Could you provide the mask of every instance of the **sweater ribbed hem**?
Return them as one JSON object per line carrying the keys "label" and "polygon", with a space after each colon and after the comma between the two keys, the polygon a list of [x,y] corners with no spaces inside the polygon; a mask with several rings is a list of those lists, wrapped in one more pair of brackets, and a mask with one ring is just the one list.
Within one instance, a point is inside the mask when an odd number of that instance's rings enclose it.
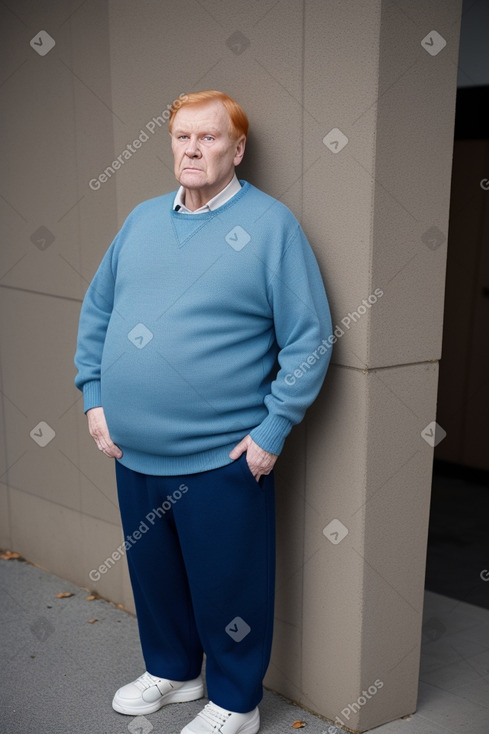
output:
{"label": "sweater ribbed hem", "polygon": [[215,469],[233,462],[229,454],[239,441],[234,441],[228,445],[189,456],[159,456],[147,454],[120,446],[123,453],[122,458],[118,460],[121,464],[134,471],[144,474],[160,476],[171,476],[192,474]]}
{"label": "sweater ribbed hem", "polygon": [[83,385],[84,410],[85,414],[89,409],[101,406],[101,382],[98,380],[94,380],[88,382]]}
{"label": "sweater ribbed hem", "polygon": [[263,449],[268,452],[278,455],[281,453],[286,438],[293,426],[290,420],[281,416],[275,416],[269,414],[260,425],[253,429],[250,433],[251,438]]}

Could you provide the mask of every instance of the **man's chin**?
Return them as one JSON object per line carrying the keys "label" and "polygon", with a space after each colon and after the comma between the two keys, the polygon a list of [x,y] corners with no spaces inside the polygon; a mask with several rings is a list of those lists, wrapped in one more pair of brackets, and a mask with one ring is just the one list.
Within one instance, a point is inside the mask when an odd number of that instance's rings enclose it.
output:
{"label": "man's chin", "polygon": [[189,180],[187,181],[200,180],[205,179],[205,172],[201,170],[189,170],[187,169],[181,172],[180,179],[183,180]]}

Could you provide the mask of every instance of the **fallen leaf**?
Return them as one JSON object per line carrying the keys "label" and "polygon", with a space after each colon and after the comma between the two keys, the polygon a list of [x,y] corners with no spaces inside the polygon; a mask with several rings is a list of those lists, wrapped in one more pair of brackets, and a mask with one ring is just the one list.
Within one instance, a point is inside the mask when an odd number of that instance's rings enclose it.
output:
{"label": "fallen leaf", "polygon": [[93,619],[88,620],[88,623],[92,624],[98,621],[96,618],[91,618]]}
{"label": "fallen leaf", "polygon": [[0,553],[0,559],[5,560],[11,560],[20,558],[20,554],[9,550],[5,550]]}
{"label": "fallen leaf", "polygon": [[68,598],[74,595],[73,594],[72,592],[61,592],[57,594],[56,593],[56,598]]}
{"label": "fallen leaf", "polygon": [[92,601],[96,599],[96,597],[92,595],[88,596],[86,598],[87,601]]}
{"label": "fallen leaf", "polygon": [[292,727],[296,729],[305,727],[306,725],[305,721],[297,720],[293,722]]}

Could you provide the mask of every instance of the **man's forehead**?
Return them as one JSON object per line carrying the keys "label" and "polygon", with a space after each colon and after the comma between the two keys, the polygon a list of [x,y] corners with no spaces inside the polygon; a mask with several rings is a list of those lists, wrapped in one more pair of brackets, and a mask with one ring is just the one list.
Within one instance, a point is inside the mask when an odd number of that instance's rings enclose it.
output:
{"label": "man's forehead", "polygon": [[178,128],[187,127],[197,128],[204,127],[211,127],[221,130],[228,130],[230,126],[230,120],[226,109],[222,103],[216,100],[211,102],[194,105],[184,106],[176,113],[172,126],[174,130]]}

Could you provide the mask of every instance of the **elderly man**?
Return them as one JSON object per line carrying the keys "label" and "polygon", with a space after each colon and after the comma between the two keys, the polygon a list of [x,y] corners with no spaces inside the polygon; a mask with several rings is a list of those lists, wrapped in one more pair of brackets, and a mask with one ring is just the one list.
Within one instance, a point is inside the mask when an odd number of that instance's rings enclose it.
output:
{"label": "elderly man", "polygon": [[205,652],[208,703],[181,734],[253,734],[260,729],[258,705],[271,650],[273,619],[275,546],[273,466],[293,425],[299,423],[321,387],[330,360],[332,340],[330,311],[317,263],[299,223],[285,206],[234,174],[243,157],[249,120],[237,102],[221,92],[205,91],[187,95],[172,108],[169,122],[178,191],[143,202],[131,212],[105,255],[83,301],[75,362],[78,369],[76,384],[83,391],[90,433],[104,455],[115,458],[119,502],[146,672],[115,692],[113,709],[127,715],[146,715],[170,703],[191,701],[203,697],[202,663]]}

